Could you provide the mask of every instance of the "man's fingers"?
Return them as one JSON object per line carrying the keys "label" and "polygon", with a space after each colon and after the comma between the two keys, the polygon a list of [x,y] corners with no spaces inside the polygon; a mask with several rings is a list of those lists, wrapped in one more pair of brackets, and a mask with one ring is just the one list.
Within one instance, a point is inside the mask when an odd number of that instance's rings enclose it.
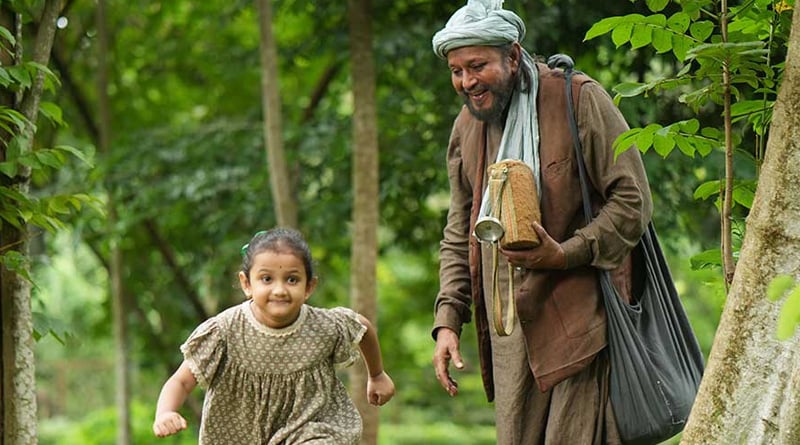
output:
{"label": "man's fingers", "polygon": [[438,331],[436,346],[434,352],[433,363],[437,379],[445,390],[452,396],[456,395],[458,391],[456,382],[451,376],[448,368],[451,360],[457,369],[463,369],[464,365],[459,350],[459,340],[457,334],[453,331],[447,328],[443,328]]}
{"label": "man's fingers", "polygon": [[459,369],[463,369],[464,368],[464,364],[459,350],[457,347],[454,347],[449,350],[449,352],[455,367]]}

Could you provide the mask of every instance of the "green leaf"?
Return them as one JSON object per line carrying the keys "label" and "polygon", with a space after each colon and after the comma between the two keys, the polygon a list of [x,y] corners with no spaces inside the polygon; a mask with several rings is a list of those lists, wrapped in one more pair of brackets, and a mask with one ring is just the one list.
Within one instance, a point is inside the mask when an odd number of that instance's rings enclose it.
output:
{"label": "green leaf", "polygon": [[21,66],[17,65],[7,68],[8,72],[13,79],[15,81],[24,89],[28,89],[31,87],[33,78],[28,70]]}
{"label": "green leaf", "polygon": [[669,2],[669,0],[647,0],[646,3],[651,12],[657,12],[661,11],[666,7]]}
{"label": "green leaf", "polygon": [[612,34],[612,40],[618,49],[619,48],[630,40],[633,29],[633,23],[627,22],[623,22],[613,29]]}
{"label": "green leaf", "polygon": [[619,84],[612,88],[613,91],[623,97],[631,97],[636,96],[641,94],[647,90],[647,84],[636,82],[625,82],[620,84]]}
{"label": "green leaf", "polygon": [[653,123],[646,126],[642,130],[637,137],[636,142],[637,147],[639,147],[640,151],[645,152],[653,145],[654,134],[659,131],[663,128],[661,125]]}
{"label": "green leaf", "polygon": [[21,230],[23,229],[23,222],[19,219],[17,214],[12,212],[7,212],[0,210],[0,220],[5,224],[9,224],[15,228]]}
{"label": "green leaf", "polygon": [[663,14],[654,14],[646,17],[644,23],[651,25],[656,29],[662,29],[666,27],[666,23],[667,19]]}
{"label": "green leaf", "polygon": [[724,140],[724,133],[720,129],[712,127],[704,127],[701,131],[701,135],[707,138],[715,140],[720,141]]}
{"label": "green leaf", "polygon": [[60,84],[58,77],[54,74],[52,70],[45,65],[36,62],[30,61],[24,64],[25,68],[29,71],[32,78],[36,77],[39,73],[43,73],[45,76],[45,85],[49,90],[54,91],[56,85]]}
{"label": "green leaf", "polygon": [[29,282],[33,282],[29,272],[30,265],[28,257],[17,251],[12,250],[0,255],[0,263],[9,270],[17,274]]}
{"label": "green leaf", "polygon": [[694,199],[706,199],[712,196],[719,194],[721,190],[721,183],[718,179],[713,181],[709,181],[702,184],[696,189],[693,195]]}
{"label": "green leaf", "polygon": [[593,25],[587,32],[583,40],[586,41],[607,33],[613,30],[622,19],[622,17],[609,17],[601,20]]}
{"label": "green leaf", "polygon": [[61,196],[57,197],[53,197],[46,200],[47,207],[48,211],[52,214],[67,214],[72,213],[68,205],[69,200]]}
{"label": "green leaf", "polygon": [[64,161],[57,151],[51,150],[43,149],[45,150],[37,150],[34,154],[39,163],[50,167],[56,169],[60,168],[64,165]]}
{"label": "green leaf", "polygon": [[675,145],[675,141],[673,138],[657,132],[654,136],[653,141],[653,146],[656,152],[664,158],[666,158],[672,151]]}
{"label": "green leaf", "polygon": [[652,39],[652,44],[657,53],[664,53],[670,51],[672,48],[672,34],[666,30],[657,28],[653,30]]}
{"label": "green leaf", "polygon": [[770,110],[775,103],[771,101],[759,100],[742,100],[731,105],[731,113],[732,117],[738,117],[748,115],[754,113],[759,113]]}
{"label": "green leaf", "polygon": [[67,145],[59,145],[55,147],[54,146],[54,150],[58,150],[66,153],[71,154],[80,160],[85,164],[90,167],[94,167],[94,151],[89,149],[89,153],[85,153],[81,151],[74,147]]}
{"label": "green leaf", "polygon": [[12,33],[7,29],[4,27],[0,26],[0,37],[8,42],[12,47],[16,45],[16,39]]}
{"label": "green leaf", "polygon": [[703,8],[705,5],[705,3],[698,1],[690,1],[686,2],[681,2],[681,8],[683,12],[687,14],[691,18],[696,20],[703,12]]}
{"label": "green leaf", "polygon": [[792,276],[785,274],[775,275],[768,285],[767,294],[768,299],[774,302],[782,298],[791,287],[795,285],[795,281]]}
{"label": "green leaf", "polygon": [[46,101],[42,101],[40,105],[40,110],[42,114],[53,122],[59,125],[64,125],[63,117],[61,108],[55,103]]}
{"label": "green leaf", "polygon": [[690,26],[690,32],[691,36],[698,40],[702,42],[707,40],[711,35],[714,29],[714,24],[709,21],[701,21],[697,22],[693,22]]}
{"label": "green leaf", "polygon": [[652,34],[653,30],[650,26],[646,25],[636,24],[633,28],[632,34],[630,40],[630,42],[632,49],[640,48],[650,44],[652,41]]}
{"label": "green leaf", "polygon": [[690,72],[692,68],[692,64],[685,64],[681,69],[676,75],[676,77],[680,78],[686,75]]}
{"label": "green leaf", "polygon": [[682,121],[679,123],[679,127],[680,131],[691,134],[696,134],[699,129],[699,123],[698,119],[693,118],[688,120]]}
{"label": "green leaf", "polygon": [[751,210],[754,199],[755,194],[753,189],[745,184],[743,184],[734,188],[732,195],[735,202]]}
{"label": "green leaf", "polygon": [[24,128],[28,121],[23,114],[11,108],[7,107],[0,106],[0,120],[10,123],[19,131]]}
{"label": "green leaf", "polygon": [[17,175],[19,163],[15,162],[0,162],[0,173],[10,178],[12,178]]}
{"label": "green leaf", "polygon": [[689,15],[683,12],[678,12],[667,19],[667,27],[672,30],[678,33],[685,33],[689,27],[690,23],[690,19]]}
{"label": "green leaf", "polygon": [[9,73],[5,68],[1,67],[0,68],[0,86],[2,86],[9,89],[12,84],[12,79]]}
{"label": "green leaf", "polygon": [[696,139],[697,142],[695,146],[698,152],[703,157],[708,156],[713,150],[715,146],[710,142],[706,140],[702,139]]}
{"label": "green leaf", "polygon": [[714,267],[718,267],[722,265],[721,256],[721,249],[713,249],[711,250],[707,250],[691,257],[690,260],[691,266],[693,270],[705,269]]}
{"label": "green leaf", "polygon": [[50,335],[63,345],[65,345],[67,340],[74,337],[74,336],[69,325],[58,318],[53,318],[43,313],[36,311],[32,311],[32,316],[35,335],[37,341],[49,334]]}
{"label": "green leaf", "polygon": [[[638,128],[634,128],[626,131],[619,135],[612,144],[612,148],[614,148],[615,154],[615,158],[620,154],[628,149],[636,143],[637,136],[642,130]],[[641,150],[641,147],[638,148]]]}
{"label": "green leaf", "polygon": [[692,48],[693,44],[692,40],[688,37],[684,35],[680,34],[676,34],[672,36],[672,50],[678,60],[681,61],[685,60],[688,52]]}
{"label": "green leaf", "polygon": [[796,286],[789,294],[781,309],[777,324],[777,330],[776,335],[781,340],[786,340],[793,336],[798,324],[800,324],[800,286]]}
{"label": "green leaf", "polygon": [[677,133],[674,137],[675,142],[681,152],[688,157],[693,158],[696,152],[695,147],[691,144],[687,138]]}

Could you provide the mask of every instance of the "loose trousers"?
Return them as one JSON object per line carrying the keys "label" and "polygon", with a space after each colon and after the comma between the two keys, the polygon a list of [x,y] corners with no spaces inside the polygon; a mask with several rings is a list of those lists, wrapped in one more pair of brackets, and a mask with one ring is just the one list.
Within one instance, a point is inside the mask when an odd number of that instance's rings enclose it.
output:
{"label": "loose trousers", "polygon": [[[525,341],[518,319],[512,334],[504,337],[498,336],[490,326],[494,376],[497,445],[617,445],[621,443],[609,397],[609,364],[606,350],[601,351],[596,357],[582,372],[567,379],[544,393],[539,390],[529,366]],[[487,320],[492,320],[492,295],[490,286],[486,295]],[[504,314],[508,296],[502,295]],[[500,271],[506,271],[506,263],[501,260]],[[508,289],[507,283],[501,283],[500,289]],[[485,272],[492,269],[484,267]]]}

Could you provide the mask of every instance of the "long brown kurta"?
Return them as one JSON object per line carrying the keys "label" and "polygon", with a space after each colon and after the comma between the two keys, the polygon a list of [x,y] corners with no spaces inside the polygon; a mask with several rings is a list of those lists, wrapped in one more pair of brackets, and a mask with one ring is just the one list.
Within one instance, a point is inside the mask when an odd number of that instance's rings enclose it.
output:
{"label": "long brown kurta", "polygon": [[[567,118],[565,89],[563,72],[538,64],[540,80],[537,102],[539,116],[542,225],[564,250],[567,258],[566,270],[525,270],[517,274],[515,289],[518,315],[525,339],[529,364],[540,390],[545,391],[585,368],[606,344],[606,318],[594,268],[613,270],[616,282],[629,282],[630,251],[640,239],[652,214],[651,196],[641,156],[636,148],[626,151],[615,160],[612,144],[617,136],[629,128],[603,87],[586,76],[578,75],[573,80],[579,131],[593,195],[594,219],[589,225],[585,224],[576,162]],[[454,123],[447,154],[451,201],[440,249],[440,290],[436,300],[434,330],[446,326],[460,334],[463,323],[470,322],[474,303],[484,388],[490,401],[494,399],[491,350],[480,269],[480,249],[477,240],[471,235],[479,201],[474,199],[479,169],[495,159],[503,129],[477,121],[464,106]],[[486,159],[480,160],[481,144],[486,143]]]}

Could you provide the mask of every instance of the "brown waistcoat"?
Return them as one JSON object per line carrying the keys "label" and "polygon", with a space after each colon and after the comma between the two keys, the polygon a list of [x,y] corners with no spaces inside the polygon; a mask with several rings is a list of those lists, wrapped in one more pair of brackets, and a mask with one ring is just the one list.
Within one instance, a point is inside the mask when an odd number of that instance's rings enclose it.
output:
{"label": "brown waistcoat", "polygon": [[[606,318],[595,269],[590,266],[582,266],[562,271],[525,271],[521,282],[514,284],[518,315],[526,341],[530,366],[539,387],[543,391],[582,370],[606,344]],[[571,237],[575,230],[585,225],[580,188],[572,138],[567,118],[564,73],[560,70],[551,70],[543,65],[538,65],[540,75],[537,108],[539,117],[541,184],[542,191],[541,204],[542,225],[556,241],[561,242]],[[489,333],[490,325],[486,317],[481,271],[479,242],[471,235],[469,259],[471,282],[483,382],[489,401],[494,399],[491,346]],[[485,169],[485,156],[478,153],[462,153],[465,171],[475,171],[476,182],[482,182]],[[462,135],[463,140],[483,140],[481,151],[485,150],[485,126],[477,123],[468,127]],[[473,183],[473,204],[469,227],[472,232],[480,204],[482,185]],[[630,260],[629,256],[614,273],[616,282],[630,282],[629,272]],[[576,111],[581,87],[592,79],[583,75],[575,75],[572,83]],[[593,197],[593,208],[599,208],[600,200],[595,193]]]}

